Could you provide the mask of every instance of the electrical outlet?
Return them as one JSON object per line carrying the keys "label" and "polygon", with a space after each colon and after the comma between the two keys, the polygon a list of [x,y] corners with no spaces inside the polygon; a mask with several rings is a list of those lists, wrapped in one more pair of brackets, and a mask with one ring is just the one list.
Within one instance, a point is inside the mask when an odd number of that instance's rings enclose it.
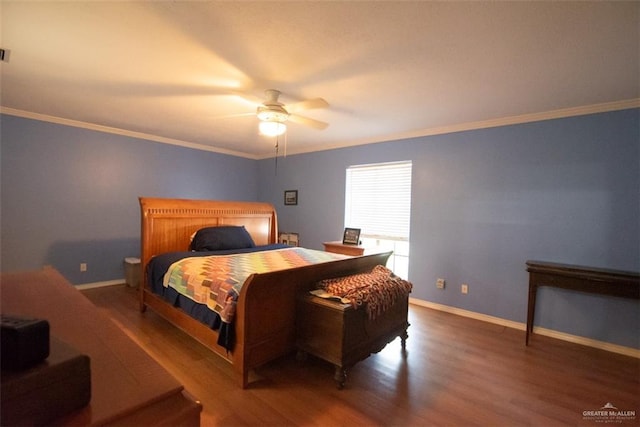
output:
{"label": "electrical outlet", "polygon": [[85,263],[81,263],[80,266],[80,271],[82,272],[86,272],[87,270],[87,264]]}
{"label": "electrical outlet", "polygon": [[461,287],[461,293],[464,294],[468,294],[468,285],[466,284],[462,284]]}
{"label": "electrical outlet", "polygon": [[439,278],[438,278],[436,282],[436,287],[439,289],[444,289],[445,287],[445,279]]}

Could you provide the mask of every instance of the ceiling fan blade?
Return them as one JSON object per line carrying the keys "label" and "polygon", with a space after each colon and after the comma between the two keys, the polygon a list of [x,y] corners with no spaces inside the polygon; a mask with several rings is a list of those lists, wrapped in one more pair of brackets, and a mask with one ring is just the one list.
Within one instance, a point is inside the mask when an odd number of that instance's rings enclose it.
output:
{"label": "ceiling fan blade", "polygon": [[232,118],[241,117],[254,116],[257,114],[254,112],[248,112],[246,113],[241,113],[231,114],[221,115],[215,116],[210,119],[214,120],[222,120]]}
{"label": "ceiling fan blade", "polygon": [[258,97],[246,92],[234,91],[230,91],[230,95],[231,94],[238,97],[242,99],[249,104],[250,104],[256,107],[262,105],[264,100],[262,98]]}
{"label": "ceiling fan blade", "polygon": [[322,130],[326,129],[329,125],[328,123],[313,119],[294,114],[291,114],[288,119],[289,121],[310,127],[315,129]]}
{"label": "ceiling fan blade", "polygon": [[303,101],[291,104],[287,104],[285,108],[286,108],[289,113],[294,113],[298,111],[308,110],[310,109],[327,108],[329,105],[327,101],[322,98],[316,98],[312,99]]}

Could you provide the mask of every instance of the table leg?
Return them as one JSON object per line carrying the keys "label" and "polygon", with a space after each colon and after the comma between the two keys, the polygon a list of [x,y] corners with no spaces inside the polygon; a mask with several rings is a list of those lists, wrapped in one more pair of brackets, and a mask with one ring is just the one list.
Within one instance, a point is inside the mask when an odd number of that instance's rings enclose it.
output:
{"label": "table leg", "polygon": [[341,390],[343,389],[345,384],[347,375],[346,370],[345,368],[337,365],[335,367],[334,381],[335,379],[337,387],[340,391]]}
{"label": "table leg", "polygon": [[526,328],[525,345],[528,345],[530,336],[533,330],[533,325],[535,310],[536,300],[537,286],[535,282],[532,274],[530,274],[529,285],[528,304],[527,321]]}

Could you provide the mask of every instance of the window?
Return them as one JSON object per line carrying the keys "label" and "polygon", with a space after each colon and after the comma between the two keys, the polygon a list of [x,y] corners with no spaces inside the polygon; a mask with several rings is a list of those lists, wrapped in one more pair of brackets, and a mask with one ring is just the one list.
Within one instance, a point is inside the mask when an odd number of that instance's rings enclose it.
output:
{"label": "window", "polygon": [[411,161],[349,166],[346,171],[345,227],[361,228],[361,243],[367,247],[374,247],[385,250],[393,250],[394,254],[390,258],[388,265],[396,274],[404,278],[408,278],[409,243],[411,192],[411,177],[412,165]]}

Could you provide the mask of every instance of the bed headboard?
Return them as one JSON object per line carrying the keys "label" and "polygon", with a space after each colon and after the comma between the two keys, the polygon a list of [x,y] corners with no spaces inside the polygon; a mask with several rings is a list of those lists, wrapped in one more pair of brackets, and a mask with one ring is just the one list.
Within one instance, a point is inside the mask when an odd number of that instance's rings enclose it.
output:
{"label": "bed headboard", "polygon": [[141,217],[141,263],[144,272],[149,261],[154,255],[168,252],[189,250],[190,236],[200,228],[208,226],[233,225],[244,225],[257,245],[263,245],[277,242],[277,218],[275,210],[271,204],[256,202],[202,200],[172,199],[140,197]]}

